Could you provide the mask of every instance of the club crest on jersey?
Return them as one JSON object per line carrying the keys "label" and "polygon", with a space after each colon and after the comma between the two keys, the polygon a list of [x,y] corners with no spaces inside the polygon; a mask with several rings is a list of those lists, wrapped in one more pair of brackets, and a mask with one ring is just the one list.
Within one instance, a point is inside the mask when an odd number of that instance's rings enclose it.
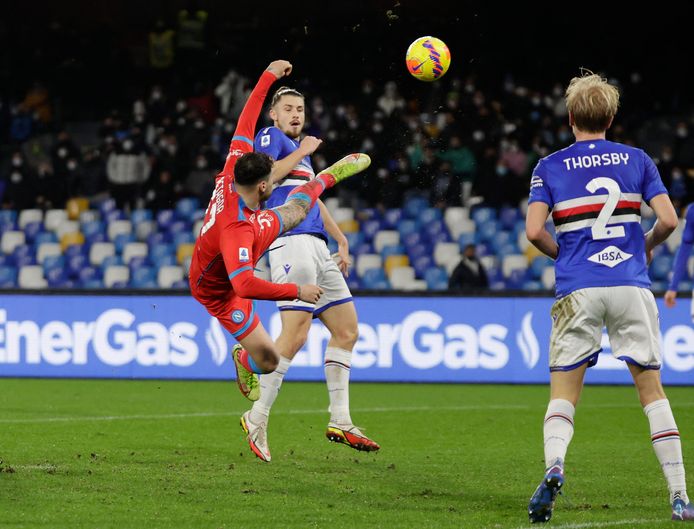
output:
{"label": "club crest on jersey", "polygon": [[613,268],[621,263],[626,261],[634,255],[625,252],[613,245],[611,245],[596,253],[589,257],[588,258],[589,261],[609,267]]}
{"label": "club crest on jersey", "polygon": [[231,318],[233,322],[239,324],[244,321],[245,317],[245,314],[240,310],[236,310],[232,312]]}
{"label": "club crest on jersey", "polygon": [[239,247],[239,262],[244,263],[244,262],[248,262],[250,260],[248,248],[241,247],[240,249]]}

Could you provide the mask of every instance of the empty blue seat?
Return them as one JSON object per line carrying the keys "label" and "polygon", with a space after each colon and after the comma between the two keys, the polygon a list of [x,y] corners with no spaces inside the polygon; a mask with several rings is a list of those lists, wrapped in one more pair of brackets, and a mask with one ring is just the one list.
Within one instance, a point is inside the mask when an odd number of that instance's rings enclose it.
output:
{"label": "empty blue seat", "polygon": [[140,223],[145,221],[149,221],[153,219],[153,214],[151,210],[147,209],[136,209],[131,212],[130,219],[133,225],[136,225]]}
{"label": "empty blue seat", "polygon": [[155,269],[150,267],[131,268],[131,282],[136,283],[142,283],[150,281],[156,281],[156,276],[157,274]]}
{"label": "empty blue seat", "polygon": [[359,220],[366,221],[374,219],[381,219],[381,214],[379,210],[375,208],[360,208],[358,211]]}
{"label": "empty blue seat", "polygon": [[471,214],[471,219],[475,221],[478,224],[494,220],[497,218],[496,210],[492,208],[486,207],[480,207],[474,209]]}
{"label": "empty blue seat", "polygon": [[435,234],[426,234],[432,247],[436,245],[437,243],[442,242],[451,242],[451,238],[449,233],[447,229],[443,229],[445,230],[439,232]]}
{"label": "empty blue seat", "polygon": [[651,262],[649,270],[651,278],[656,281],[667,280],[672,267],[673,260],[672,256],[662,254],[654,257],[652,262]]}
{"label": "empty blue seat", "polygon": [[78,277],[80,272],[84,267],[88,265],[88,258],[86,255],[78,254],[66,258],[66,271],[69,277],[73,278],[73,279]]}
{"label": "empty blue seat", "polygon": [[369,254],[374,253],[373,244],[366,242],[364,242],[354,247],[350,246],[350,251],[354,256],[358,256],[362,254]]}
{"label": "empty blue seat", "polygon": [[397,229],[400,234],[401,238],[409,234],[415,233],[419,231],[419,226],[418,222],[412,219],[402,219],[398,224]]}
{"label": "empty blue seat", "polygon": [[522,290],[527,291],[539,291],[544,290],[544,287],[540,281],[534,280],[528,280],[530,281],[525,281],[522,285]]}
{"label": "empty blue seat", "polygon": [[408,218],[413,219],[417,218],[420,212],[425,209],[429,207],[429,203],[425,198],[419,197],[414,197],[406,200],[403,209],[404,216]]}
{"label": "empty blue seat", "polygon": [[361,230],[365,236],[368,240],[372,240],[376,233],[382,229],[384,225],[380,220],[373,219],[361,223]]}
{"label": "empty blue seat", "polygon": [[109,198],[102,201],[98,204],[98,208],[101,213],[102,217],[107,213],[116,209],[116,204],[115,199]]}
{"label": "empty blue seat", "polygon": [[24,244],[25,245],[19,245],[13,250],[12,255],[12,259],[14,263],[17,268],[21,268],[22,266],[31,265],[35,264],[35,253],[33,249],[28,245]]}
{"label": "empty blue seat", "polygon": [[108,224],[109,223],[118,220],[125,220],[126,217],[123,211],[114,209],[114,210],[109,211],[102,215],[103,220]]}
{"label": "empty blue seat", "polygon": [[651,285],[651,289],[652,291],[661,292],[667,290],[668,284],[667,282],[663,281],[653,281]]}
{"label": "empty blue seat", "polygon": [[539,279],[542,277],[542,273],[545,268],[553,266],[554,262],[551,258],[544,256],[536,256],[533,260],[530,266],[530,272],[533,279]]}
{"label": "empty blue seat", "polygon": [[126,244],[136,241],[135,235],[131,233],[127,234],[120,234],[115,237],[114,243],[115,249],[117,253],[121,254]]}
{"label": "empty blue seat", "polygon": [[433,220],[424,226],[423,230],[426,236],[434,237],[441,233],[447,233],[447,228],[443,221],[439,220]]}
{"label": "empty blue seat", "polygon": [[498,257],[502,258],[507,255],[513,255],[521,253],[516,243],[514,242],[509,242],[496,249],[496,253]]}
{"label": "empty blue seat", "polygon": [[144,289],[157,289],[159,288],[156,280],[150,279],[139,280],[137,279],[131,278],[130,284],[131,288]]}
{"label": "empty blue seat", "polygon": [[362,286],[357,274],[350,274],[346,281],[347,281],[348,288],[353,291],[362,288]]}
{"label": "empty blue seat", "polygon": [[428,288],[431,290],[446,290],[448,286],[448,275],[445,269],[441,267],[432,267],[425,271],[424,279],[427,283]]}
{"label": "empty blue seat", "polygon": [[14,267],[8,266],[0,266],[0,288],[14,288],[16,285],[18,274],[18,270]]}
{"label": "empty blue seat", "polygon": [[194,223],[195,222],[199,220],[203,220],[207,211],[204,209],[196,209],[189,220]]}
{"label": "empty blue seat", "polygon": [[522,289],[523,285],[528,279],[527,270],[514,269],[516,270],[512,270],[509,276],[506,281],[506,286],[511,289]]}
{"label": "empty blue seat", "polygon": [[426,255],[431,257],[432,253],[431,247],[426,244],[422,243],[408,247],[407,248],[407,254],[411,262],[422,256]]}
{"label": "empty blue seat", "polygon": [[105,257],[100,266],[102,272],[106,270],[110,266],[122,266],[123,264],[121,256],[117,255],[113,255]]}
{"label": "empty blue seat", "polygon": [[103,282],[99,279],[93,279],[84,281],[80,281],[78,284],[81,288],[95,290],[102,290],[104,287]]}
{"label": "empty blue seat", "polygon": [[65,257],[62,255],[52,255],[44,257],[43,265],[44,273],[51,269],[58,268],[63,269],[65,266]]}
{"label": "empty blue seat", "polygon": [[165,254],[167,255],[162,255],[156,259],[156,261],[152,259],[151,254],[149,261],[152,265],[158,269],[163,266],[173,266],[178,265],[176,255],[174,254]]}
{"label": "empty blue seat", "polygon": [[[347,239],[350,249],[350,250],[357,247],[362,244],[364,240],[364,236],[362,232],[354,232],[352,233],[346,233],[345,236]],[[193,240],[189,242],[194,242]]]}
{"label": "empty blue seat", "polygon": [[147,243],[150,248],[155,245],[169,243],[171,239],[170,235],[162,232],[155,232],[150,234],[147,238]]}
{"label": "empty blue seat", "polygon": [[62,283],[68,279],[64,269],[61,267],[59,267],[48,269],[44,268],[44,277],[47,282],[49,287],[54,288],[62,288]]}
{"label": "empty blue seat", "polygon": [[149,247],[149,254],[150,262],[155,263],[162,257],[166,255],[173,255],[175,252],[175,248],[172,244],[164,243],[157,243],[159,244],[154,244]]}
{"label": "empty blue seat", "polygon": [[508,231],[498,231],[492,235],[490,240],[493,250],[499,254],[499,250],[504,246],[508,244],[513,240],[512,233]]}
{"label": "empty blue seat", "polygon": [[97,268],[93,266],[86,266],[80,270],[77,277],[81,283],[86,283],[87,281],[91,281],[95,279],[101,279],[101,271]]}
{"label": "empty blue seat", "polygon": [[416,277],[420,278],[424,277],[428,269],[434,266],[433,259],[430,254],[427,255],[423,255],[411,261],[413,269],[414,267]]}
{"label": "empty blue seat", "polygon": [[190,198],[184,198],[179,200],[175,208],[175,212],[178,218],[184,220],[190,220],[193,214],[199,207],[199,202],[197,198],[188,197]]}
{"label": "empty blue seat", "polygon": [[524,233],[525,231],[525,221],[524,219],[520,219],[515,222],[512,230],[515,237],[517,238],[519,233]]}
{"label": "empty blue seat", "polygon": [[43,222],[30,222],[25,225],[24,230],[25,236],[27,243],[32,244],[35,242],[37,235],[43,232]]}
{"label": "empty blue seat", "polygon": [[686,281],[680,281],[679,285],[678,286],[678,291],[681,292],[691,292],[694,287],[692,282],[688,281],[684,280]]}
{"label": "empty blue seat", "polygon": [[521,218],[521,213],[518,208],[506,207],[502,207],[499,213],[499,220],[503,229],[510,230],[514,229],[515,223]]}
{"label": "empty blue seat", "polygon": [[403,237],[400,238],[406,248],[409,248],[416,245],[420,244],[422,241],[422,235],[418,232],[412,232],[414,233],[409,233]]}
{"label": "empty blue seat", "polygon": [[64,254],[67,259],[76,255],[88,255],[88,246],[83,244],[73,244],[66,247]]}
{"label": "empty blue seat", "polygon": [[499,222],[492,220],[477,223],[477,229],[476,233],[478,242],[491,242],[497,234],[497,233],[501,232]]}
{"label": "empty blue seat", "polygon": [[430,208],[428,207],[418,212],[417,218],[421,224],[427,224],[433,221],[438,221],[442,220],[442,213],[440,209],[436,208]]}
{"label": "empty blue seat", "polygon": [[109,242],[106,234],[102,231],[94,233],[84,237],[89,246],[90,245],[91,245],[98,242]]}
{"label": "empty blue seat", "polygon": [[40,244],[47,243],[53,243],[58,242],[57,236],[52,232],[39,232],[34,235],[33,239],[33,243],[37,248]]}
{"label": "empty blue seat", "polygon": [[0,212],[0,224],[12,224],[16,223],[17,219],[17,211],[12,209],[2,209]]}
{"label": "empty blue seat", "polygon": [[189,284],[187,280],[183,279],[182,280],[178,280],[173,283],[172,282],[171,288],[174,289],[186,290],[189,289]]}
{"label": "empty blue seat", "polygon": [[474,233],[465,233],[460,235],[458,241],[461,251],[465,249],[464,248],[470,244],[475,244],[476,240],[476,237]]}
{"label": "empty blue seat", "polygon": [[382,250],[381,255],[384,260],[389,256],[394,255],[403,255],[406,253],[404,247],[398,244],[399,245],[391,245],[385,246]]}
{"label": "empty blue seat", "polygon": [[187,232],[192,234],[191,226],[189,222],[181,220],[175,220],[169,224],[167,230],[171,235],[175,235],[175,234]]}
{"label": "empty blue seat", "polygon": [[167,229],[174,222],[175,218],[175,214],[173,210],[169,209],[165,210],[160,210],[156,215],[157,225],[162,229]]}
{"label": "empty blue seat", "polygon": [[384,217],[384,224],[387,229],[395,229],[402,218],[403,214],[401,209],[390,209],[385,212]]}
{"label": "empty blue seat", "polygon": [[377,282],[386,280],[385,271],[381,268],[371,268],[364,271],[362,278],[362,282],[365,288],[374,288],[369,286]]}
{"label": "empty blue seat", "polygon": [[141,256],[136,256],[131,258],[128,264],[130,269],[131,277],[133,276],[134,272],[137,268],[144,267],[148,266],[148,258]]}
{"label": "empty blue seat", "polygon": [[328,249],[331,254],[336,253],[338,250],[338,245],[336,241],[330,237],[328,241]]}
{"label": "empty blue seat", "polygon": [[10,256],[0,253],[0,266],[11,266],[13,262],[11,256]]}
{"label": "empty blue seat", "polygon": [[[174,234],[172,238],[174,246],[177,247],[181,244],[190,244],[195,242],[195,237],[190,230]],[[345,234],[348,235],[353,235],[351,234]]]}

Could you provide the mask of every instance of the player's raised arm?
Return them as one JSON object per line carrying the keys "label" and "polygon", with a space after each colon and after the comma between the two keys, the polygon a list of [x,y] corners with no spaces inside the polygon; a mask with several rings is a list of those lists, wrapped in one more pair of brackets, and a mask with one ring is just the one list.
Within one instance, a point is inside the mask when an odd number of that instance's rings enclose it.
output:
{"label": "player's raised arm", "polygon": [[270,88],[277,79],[290,74],[293,66],[288,61],[282,60],[272,61],[263,73],[253,89],[240,115],[237,126],[231,141],[229,151],[222,174],[232,175],[235,162],[240,155],[253,151],[253,139],[255,135],[255,127]]}

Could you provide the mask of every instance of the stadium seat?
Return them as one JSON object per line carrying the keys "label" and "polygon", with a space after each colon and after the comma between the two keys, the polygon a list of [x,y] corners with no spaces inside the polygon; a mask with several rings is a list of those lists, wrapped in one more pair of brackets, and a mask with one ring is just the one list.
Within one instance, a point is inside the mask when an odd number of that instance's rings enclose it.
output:
{"label": "stadium seat", "polygon": [[175,221],[175,215],[173,210],[168,209],[166,210],[160,210],[156,215],[156,220],[157,224],[161,230],[167,230],[170,225]]}
{"label": "stadium seat", "polygon": [[401,209],[390,209],[385,212],[384,217],[384,222],[385,226],[389,229],[395,229],[398,224],[402,218],[403,214]]}
{"label": "stadium seat", "polygon": [[[88,251],[88,247],[83,244],[70,244],[63,249],[63,252],[66,258],[66,259],[71,257],[75,255],[87,255]],[[61,246],[62,248],[62,241]]]}
{"label": "stadium seat", "polygon": [[81,255],[73,255],[66,258],[66,270],[69,277],[73,278],[77,278],[80,272],[83,268],[87,266],[88,261],[87,256],[79,254]]}
{"label": "stadium seat", "polygon": [[415,271],[416,277],[420,278],[424,278],[427,270],[435,266],[432,258],[430,253],[413,259],[411,257],[411,264]]}
{"label": "stadium seat", "polygon": [[323,200],[323,201],[327,208],[331,213],[340,207],[339,202],[339,198],[335,197],[330,197]]}
{"label": "stadium seat", "polygon": [[649,268],[650,276],[654,281],[668,281],[672,267],[673,257],[669,255],[660,255],[653,258]]}
{"label": "stadium seat", "polygon": [[51,231],[56,231],[63,222],[68,220],[68,215],[66,210],[62,209],[51,209],[45,212],[44,222],[45,229]]}
{"label": "stadium seat", "polygon": [[30,289],[42,289],[47,288],[48,284],[43,275],[43,268],[38,265],[29,265],[27,266],[22,266],[19,271],[18,280],[18,284],[19,288]]}
{"label": "stadium seat", "polygon": [[117,283],[127,283],[129,280],[130,272],[127,266],[108,266],[105,270],[103,280],[105,288],[112,288]]}
{"label": "stadium seat", "polygon": [[172,289],[181,290],[187,290],[189,289],[189,285],[187,280],[183,279],[176,281],[172,284],[170,288]]}
{"label": "stadium seat", "polygon": [[98,242],[91,245],[89,256],[89,261],[92,265],[96,266],[100,266],[106,257],[113,256],[115,255],[115,247],[113,243],[109,242]]}
{"label": "stadium seat", "polygon": [[149,256],[150,262],[156,265],[161,258],[168,255],[174,255],[175,249],[172,244],[164,243],[157,243],[149,246]]}
{"label": "stadium seat", "polygon": [[116,201],[111,198],[103,200],[98,204],[98,208],[103,218],[107,213],[116,209]]}
{"label": "stadium seat", "polygon": [[554,262],[551,258],[544,256],[536,256],[532,261],[530,267],[531,274],[534,279],[541,279],[542,275],[545,268],[552,267],[554,266]]}
{"label": "stadium seat", "polygon": [[390,277],[391,270],[398,267],[405,267],[409,266],[409,258],[405,255],[391,255],[385,258],[384,267],[386,274]]}
{"label": "stadium seat", "polygon": [[424,280],[426,281],[427,285],[430,290],[447,290],[448,286],[448,275],[445,269],[441,267],[432,267],[427,270],[424,275]]}
{"label": "stadium seat", "polygon": [[26,239],[25,235],[23,231],[7,231],[2,234],[2,238],[0,240],[0,248],[4,254],[11,254],[17,247],[25,244]]}
{"label": "stadium seat", "polygon": [[5,289],[10,288],[15,288],[17,285],[17,279],[18,273],[16,268],[11,266],[0,266],[0,287]]}
{"label": "stadium seat", "polygon": [[182,267],[178,266],[163,266],[159,268],[157,276],[157,282],[160,288],[164,288],[166,289],[171,288],[175,282],[184,280],[184,273]]}
{"label": "stadium seat", "polygon": [[677,227],[667,239],[666,238],[665,244],[670,252],[670,253],[674,253],[681,244],[682,236],[684,228],[684,220],[680,219]]}
{"label": "stadium seat", "polygon": [[81,197],[73,197],[68,200],[66,204],[66,210],[69,220],[81,220],[81,214],[89,209],[89,202],[87,198]]}
{"label": "stadium seat", "polygon": [[351,219],[353,220],[344,220],[338,223],[338,226],[343,233],[354,233],[359,232],[359,221]]}
{"label": "stadium seat", "polygon": [[85,241],[85,237],[82,233],[78,232],[74,232],[72,233],[66,233],[60,240],[60,244],[63,251],[65,251],[71,246],[79,246],[84,245]]}
{"label": "stadium seat", "polygon": [[653,281],[651,285],[651,286],[650,290],[654,292],[662,292],[666,290],[667,290],[668,284],[666,281]]}
{"label": "stadium seat", "polygon": [[495,209],[487,207],[478,207],[473,210],[471,214],[471,219],[475,221],[478,224],[490,221],[495,221],[497,218],[497,214]]}
{"label": "stadium seat", "polygon": [[338,224],[345,221],[350,221],[354,220],[354,210],[351,208],[347,208],[339,207],[334,210],[331,213],[335,222]]}
{"label": "stadium seat", "polygon": [[361,225],[361,231],[368,240],[372,240],[376,234],[383,228],[383,224],[380,220],[376,219],[372,219],[364,222]]}
{"label": "stadium seat", "polygon": [[150,236],[155,233],[157,228],[155,222],[151,220],[145,220],[141,221],[135,225],[135,229],[136,239],[142,242],[147,241]]}
{"label": "stadium seat", "polygon": [[[425,225],[423,229],[425,235],[433,240],[444,240],[448,241],[448,234],[447,229],[443,221],[439,220],[434,220]],[[443,238],[439,238],[440,235]]]}
{"label": "stadium seat", "polygon": [[132,257],[146,257],[148,254],[148,248],[146,244],[141,242],[135,242],[131,241],[124,245],[122,252],[122,259],[125,264],[130,264]]}
{"label": "stadium seat", "polygon": [[145,221],[149,221],[153,220],[153,214],[151,210],[147,209],[136,209],[131,212],[130,219],[134,226],[140,223]]}
{"label": "stadium seat", "polygon": [[527,291],[540,291],[544,289],[543,285],[540,281],[534,280],[530,280],[523,282],[521,289]]}
{"label": "stadium seat", "polygon": [[205,220],[201,219],[194,222],[192,230],[193,235],[197,238],[199,235],[204,224],[204,221]]}
{"label": "stadium seat", "polygon": [[190,243],[185,243],[187,244],[182,244],[178,245],[176,252],[176,260],[178,264],[182,265],[185,258],[192,257],[194,250],[194,244]]}
{"label": "stadium seat", "polygon": [[376,252],[380,253],[385,246],[390,246],[399,244],[400,240],[400,236],[398,232],[393,230],[384,230],[377,233],[374,238],[374,247]]}
{"label": "stadium seat", "polygon": [[115,221],[120,220],[126,220],[126,216],[123,211],[115,209],[107,212],[103,215],[102,220],[108,224]]}
{"label": "stadium seat", "polygon": [[378,269],[382,270],[382,266],[383,262],[381,256],[378,254],[362,254],[357,257],[356,265],[357,273],[359,277],[364,277],[366,271],[372,269]]}
{"label": "stadium seat", "polygon": [[525,255],[515,254],[517,255],[508,255],[503,258],[501,267],[504,278],[509,278],[511,274],[514,270],[521,270],[525,272],[528,266],[528,261]]}
{"label": "stadium seat", "polygon": [[101,263],[99,267],[103,273],[107,268],[111,266],[125,266],[120,255],[112,255],[110,256],[106,256]]}
{"label": "stadium seat", "polygon": [[442,221],[443,216],[440,208],[430,208],[428,207],[419,211],[416,218],[420,223],[425,225],[431,222],[436,221]]}
{"label": "stadium seat", "polygon": [[520,213],[518,209],[509,207],[502,207],[499,213],[499,219],[501,226],[504,230],[512,230],[520,217]]}
{"label": "stadium seat", "polygon": [[71,233],[75,233],[80,232],[80,225],[78,221],[64,220],[59,225],[54,232],[59,240],[66,234]]}
{"label": "stadium seat", "polygon": [[175,207],[175,213],[178,218],[184,220],[190,220],[193,214],[199,207],[199,202],[197,198],[188,197],[190,198],[183,198],[178,201]]}
{"label": "stadium seat", "polygon": [[[351,233],[349,232],[345,233],[345,238],[346,236],[351,251],[359,247],[364,241],[364,236],[362,232],[359,231]],[[194,238],[193,240],[189,242],[194,242]]]}
{"label": "stadium seat", "polygon": [[118,235],[124,234],[128,235],[132,233],[132,224],[130,220],[117,220],[109,223],[107,229],[107,233],[109,240],[114,241]]}
{"label": "stadium seat", "polygon": [[678,292],[692,292],[693,287],[693,283],[690,281],[680,281],[679,285],[678,286]]}
{"label": "stadium seat", "polygon": [[489,241],[491,244],[493,250],[498,254],[503,247],[511,243],[512,237],[512,232],[508,231],[499,231],[493,235]]}
{"label": "stadium seat", "polygon": [[48,268],[44,267],[44,277],[47,282],[48,287],[53,288],[61,288],[65,286],[64,284],[67,279],[67,276],[64,269],[61,267],[56,267]]}
{"label": "stadium seat", "polygon": [[431,256],[431,248],[429,245],[421,243],[423,244],[418,244],[407,247],[406,253],[411,260],[415,260],[423,256]]}
{"label": "stadium seat", "polygon": [[523,231],[518,233],[516,243],[521,252],[525,252],[531,245],[527,238],[525,231]]}
{"label": "stadium seat", "polygon": [[124,234],[126,233],[121,233],[116,236],[114,242],[115,247],[117,254],[121,254],[126,244],[130,243],[135,241],[135,236],[131,233]]}
{"label": "stadium seat", "polygon": [[403,213],[406,218],[414,219],[418,217],[419,212],[429,207],[429,203],[425,198],[419,197],[413,197],[405,201],[403,208]]}
{"label": "stadium seat", "polygon": [[43,212],[39,209],[26,209],[20,211],[18,218],[18,222],[19,228],[23,230],[28,223],[33,222],[43,222]]}
{"label": "stadium seat", "polygon": [[512,269],[509,274],[506,278],[506,288],[514,290],[521,290],[526,281],[528,280],[527,275],[527,269]]}
{"label": "stadium seat", "polygon": [[141,284],[151,283],[155,283],[157,271],[151,267],[144,266],[136,269],[132,269],[130,279],[133,285],[137,284],[139,286],[136,288],[142,288]]}
{"label": "stadium seat", "polygon": [[444,213],[444,220],[451,230],[451,226],[456,224],[462,221],[470,219],[469,213],[469,208],[463,207],[447,207]]}
{"label": "stadium seat", "polygon": [[476,238],[474,233],[462,233],[458,238],[458,242],[460,251],[464,251],[465,247],[471,244],[475,244],[475,240]]}
{"label": "stadium seat", "polygon": [[361,276],[362,282],[366,288],[377,288],[371,285],[373,285],[387,280],[384,270],[381,268],[368,268]]}
{"label": "stadium seat", "polygon": [[189,220],[193,222],[204,219],[206,213],[206,209],[205,209],[199,208],[201,209],[196,209]]}
{"label": "stadium seat", "polygon": [[427,290],[427,285],[426,281],[414,279],[405,286],[402,290],[407,291],[423,291]]}
{"label": "stadium seat", "polygon": [[44,232],[43,225],[41,222],[31,222],[26,225],[24,229],[25,239],[27,244],[35,244],[35,240],[38,235],[39,234]]}
{"label": "stadium seat", "polygon": [[172,238],[173,243],[174,247],[176,247],[182,244],[194,244],[195,238],[189,230],[187,230],[182,232],[174,234]]}
{"label": "stadium seat", "polygon": [[500,232],[500,222],[493,220],[490,220],[482,222],[478,222],[477,227],[477,242],[491,242],[496,235]]}
{"label": "stadium seat", "polygon": [[423,240],[421,233],[417,231],[417,232],[408,233],[407,235],[401,235],[401,240],[404,246],[408,249],[416,245],[422,244]]}
{"label": "stadium seat", "polygon": [[[395,266],[389,270],[388,275],[392,288],[404,290],[408,289],[411,282],[415,281],[415,272],[413,268],[409,266]],[[388,262],[386,264],[387,267]]]}
{"label": "stadium seat", "polygon": [[190,233],[191,228],[190,224],[186,221],[179,220],[175,220],[169,224],[166,231],[172,236],[176,234],[187,232]]}
{"label": "stadium seat", "polygon": [[420,225],[417,220],[411,219],[403,219],[398,223],[397,230],[400,235],[401,240],[402,239],[407,236],[414,233],[418,233],[420,229]]}
{"label": "stadium seat", "polygon": [[439,266],[445,266],[454,259],[456,262],[460,260],[460,253],[458,243],[437,243],[434,249],[434,261]]}
{"label": "stadium seat", "polygon": [[16,223],[17,219],[17,211],[10,209],[0,209],[0,224],[12,224]]}
{"label": "stadium seat", "polygon": [[541,277],[541,282],[544,288],[548,290],[554,289],[555,285],[555,269],[552,265],[552,267],[547,267],[543,269]]}
{"label": "stadium seat", "polygon": [[81,283],[83,283],[97,279],[102,281],[102,275],[100,269],[92,266],[86,266],[79,270],[77,277]]}
{"label": "stadium seat", "polygon": [[[184,271],[185,278],[189,277],[190,268],[192,260],[192,256],[187,256],[182,260],[181,265]],[[350,274],[350,278],[352,276],[357,276],[354,274]],[[268,277],[267,280],[271,279],[268,273]]]}
{"label": "stadium seat", "polygon": [[31,247],[25,244],[14,247],[12,254],[12,261],[17,268],[24,266],[36,264],[35,253]]}
{"label": "stadium seat", "polygon": [[[83,225],[89,222],[95,222],[100,221],[100,213],[95,210],[87,210],[80,213],[79,218],[79,222]],[[69,220],[74,220],[73,218]]]}
{"label": "stadium seat", "polygon": [[49,256],[58,256],[62,254],[62,249],[60,244],[56,243],[41,243],[37,248],[36,257],[38,264],[43,264],[44,260]]}

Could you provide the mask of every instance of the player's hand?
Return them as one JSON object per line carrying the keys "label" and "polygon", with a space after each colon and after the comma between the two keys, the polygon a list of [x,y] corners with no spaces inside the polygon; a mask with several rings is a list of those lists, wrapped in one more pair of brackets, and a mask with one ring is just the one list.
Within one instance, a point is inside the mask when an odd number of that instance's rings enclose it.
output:
{"label": "player's hand", "polygon": [[292,65],[289,61],[283,60],[278,60],[271,62],[266,70],[271,72],[279,79],[290,74],[292,70]]}
{"label": "player's hand", "polygon": [[300,285],[299,288],[298,299],[305,302],[314,304],[317,303],[323,293],[322,289],[316,285],[312,285]]}
{"label": "player's hand", "polygon": [[677,292],[676,292],[672,290],[667,290],[664,296],[664,300],[666,307],[671,308],[675,307],[676,303],[676,300]]}
{"label": "player's hand", "polygon": [[299,150],[301,151],[304,156],[308,156],[314,153],[323,141],[313,136],[305,136],[302,140],[299,146]]}
{"label": "player's hand", "polygon": [[352,261],[351,257],[349,253],[349,243],[345,240],[338,244],[338,251],[332,256],[344,276],[348,277],[349,273],[349,269],[352,265]]}

